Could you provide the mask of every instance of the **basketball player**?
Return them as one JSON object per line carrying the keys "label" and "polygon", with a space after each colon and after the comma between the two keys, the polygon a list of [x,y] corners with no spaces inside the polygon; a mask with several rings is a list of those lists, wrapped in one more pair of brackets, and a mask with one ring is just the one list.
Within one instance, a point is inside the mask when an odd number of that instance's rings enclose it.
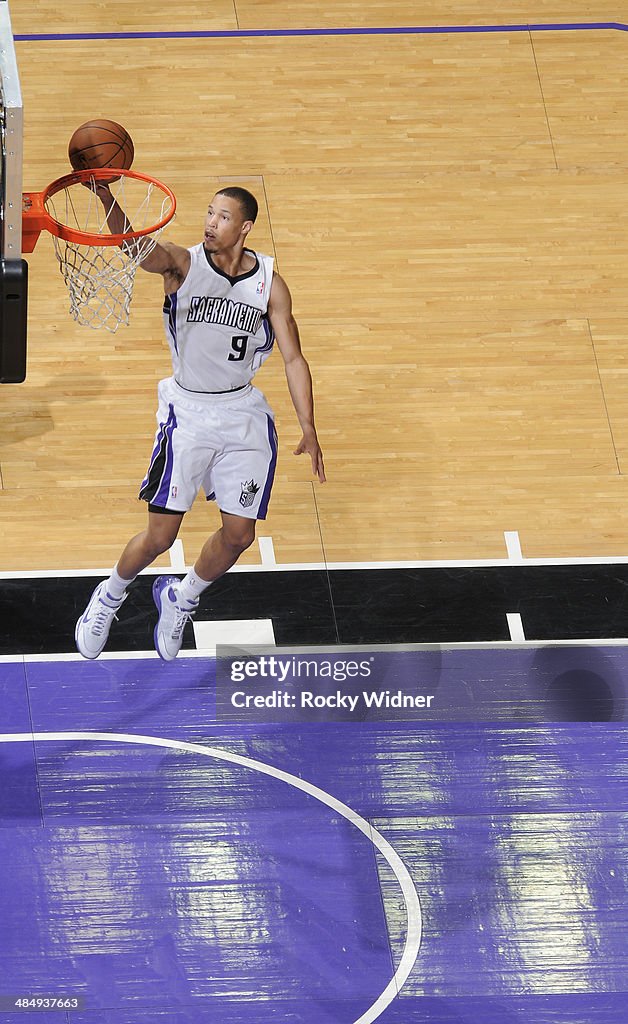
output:
{"label": "basketball player", "polygon": [[[106,644],[112,620],[125,599],[129,585],[141,571],[172,546],[182,522],[200,489],[218,504],[222,525],[205,543],[194,566],[182,581],[172,576],[159,576],[152,587],[159,618],[154,633],[156,649],[163,660],[173,660],[180,650],[185,625],[198,606],[201,593],[230,568],[255,539],[255,521],[266,516],[275,471],[277,440],[272,412],[261,393],[250,383],[255,373],[270,353],[275,339],[284,360],[289,391],[303,434],[294,454],[308,453],[313,473],[325,482],[323,459],[315,430],[311,376],[301,349],[289,289],[273,268],[273,259],[245,246],[259,209],[253,195],[238,186],[221,189],[211,200],[205,221],[203,241],[189,249],[160,241],[140,264],[145,271],[162,275],[165,291],[164,324],[172,359],[173,376],[159,383],[158,425],[153,453],[139,496],[148,503],[148,527],[129,541],[110,577],[97,586],[75,630],[77,648],[85,658],[96,659]],[[91,185],[104,206],[112,234],[132,231],[122,208],[114,202],[107,184]]]}

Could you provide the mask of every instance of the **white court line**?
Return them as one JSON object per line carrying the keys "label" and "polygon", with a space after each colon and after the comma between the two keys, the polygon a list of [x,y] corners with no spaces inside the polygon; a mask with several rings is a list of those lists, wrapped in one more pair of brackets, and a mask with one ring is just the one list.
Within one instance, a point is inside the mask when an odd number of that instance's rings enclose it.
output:
{"label": "white court line", "polygon": [[172,569],[177,572],[186,572],[186,566],[184,554],[183,544],[181,539],[176,539],[169,550],[170,561]]}
{"label": "white court line", "polygon": [[243,620],[207,620],[193,621],[192,625],[197,650],[215,655],[218,645],[242,647],[261,646],[275,648],[276,644],[272,619],[261,619]]}
{"label": "white court line", "polygon": [[[309,571],[410,569],[431,568],[495,568],[512,566],[513,562],[508,558],[500,559],[400,561],[362,562],[343,561],[339,562],[277,563],[273,565],[267,564],[235,565],[227,572],[232,573],[255,573],[271,571]],[[111,566],[105,568],[10,571],[0,571],[0,580],[97,577],[106,578],[111,574]],[[628,555],[602,558],[594,557],[570,558],[527,558],[523,560],[526,567],[556,566],[623,565],[628,564]],[[148,576],[164,574],[164,567],[151,566],[139,574]]]}
{"label": "white court line", "polygon": [[420,901],[413,881],[403,861],[384,837],[367,821],[347,805],[320,788],[294,775],[262,762],[216,748],[188,742],[135,734],[90,732],[57,732],[53,733],[34,733],[0,734],[0,742],[34,742],[57,741],[116,742],[149,745],[194,753],[221,759],[270,776],[296,788],[329,807],[361,831],[383,856],[392,870],[401,888],[406,908],[407,926],[404,948],[398,967],[389,983],[371,1006],[355,1020],[352,1024],[372,1024],[399,994],[416,961],[421,944],[422,920]]}
{"label": "white court line", "polygon": [[518,562],[522,562],[523,558],[518,531],[505,531],[504,534],[505,542],[509,561]]}
{"label": "white court line", "polygon": [[268,568],[277,566],[272,537],[260,536],[258,539],[258,543],[262,566]]}
{"label": "white court line", "polygon": [[[618,638],[577,638],[542,640],[524,638],[520,640],[449,642],[437,644],[433,643],[383,644],[343,645],[329,644],[280,647],[274,648],[277,653],[357,652],[387,652],[394,651],[413,652],[461,650],[540,649],[559,647],[628,647],[628,637]],[[0,655],[0,664],[23,664],[55,662],[85,662],[84,658],[76,652],[51,654],[10,654]],[[144,651],[104,651],[94,664],[110,661],[154,660],[161,661],[154,650]],[[216,655],[210,649],[180,651],[176,660],[211,658]]]}
{"label": "white court line", "polygon": [[526,640],[522,619],[520,613],[507,613],[507,621],[511,639],[512,641],[519,642]]}

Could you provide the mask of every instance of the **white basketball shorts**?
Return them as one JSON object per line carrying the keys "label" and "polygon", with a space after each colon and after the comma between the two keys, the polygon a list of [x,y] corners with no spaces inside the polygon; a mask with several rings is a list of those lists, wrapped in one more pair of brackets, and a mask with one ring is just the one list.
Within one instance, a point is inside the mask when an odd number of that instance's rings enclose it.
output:
{"label": "white basketball shorts", "polygon": [[277,437],[272,412],[261,392],[250,384],[240,391],[216,395],[190,392],[179,386],[173,378],[167,378],[158,384],[159,407],[157,413],[158,427],[149,468],[140,490],[140,497],[154,507],[173,512],[188,512],[201,487],[209,500],[216,500],[221,511],[254,519],[265,519],[275,472],[277,453]]}

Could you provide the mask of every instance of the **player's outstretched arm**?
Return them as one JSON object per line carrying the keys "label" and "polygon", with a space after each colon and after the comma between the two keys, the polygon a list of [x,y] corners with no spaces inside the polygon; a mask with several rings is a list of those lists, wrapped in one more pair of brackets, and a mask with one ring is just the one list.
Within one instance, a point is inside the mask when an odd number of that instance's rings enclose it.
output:
{"label": "player's outstretched arm", "polygon": [[[168,242],[154,243],[150,236],[146,236],[147,256],[140,261],[140,267],[147,272],[161,274],[164,278],[165,293],[171,293],[177,290],[185,279],[190,268],[190,255],[187,249]],[[113,197],[107,183],[97,182],[89,185],[99,198],[105,211],[107,226],[112,234],[123,234],[132,232],[133,228],[125,212]]]}
{"label": "player's outstretched arm", "polygon": [[287,286],[281,277],[274,273],[268,309],[269,318],[275,334],[278,346],[284,360],[287,381],[290,394],[303,434],[294,454],[308,453],[311,458],[313,474],[322,482],[326,480],[322,453],[318,440],[314,420],[314,406],[311,375],[308,364],[302,353],[297,325],[292,313],[292,303],[290,293]]}

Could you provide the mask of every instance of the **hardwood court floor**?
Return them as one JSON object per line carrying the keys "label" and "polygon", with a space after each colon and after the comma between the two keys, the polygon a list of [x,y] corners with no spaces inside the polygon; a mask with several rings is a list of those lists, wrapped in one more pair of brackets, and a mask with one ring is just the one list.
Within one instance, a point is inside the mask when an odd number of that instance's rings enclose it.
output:
{"label": "hardwood court floor", "polygon": [[[26,112],[24,188],[37,188],[66,170],[66,142],[76,125],[95,115],[124,122],[136,143],[136,166],[166,180],[176,190],[180,210],[168,236],[186,245],[198,241],[206,200],[218,184],[238,180],[257,192],[263,209],[252,240],[261,251],[271,251],[290,286],[315,382],[318,424],[330,478],[324,488],[312,483],[307,464],[290,456],[299,434],[277,354],[257,378],[277,412],[282,456],[270,516],[260,533],[272,536],[278,561],[501,558],[505,553],[503,531],[519,530],[524,554],[531,557],[623,556],[627,531],[626,274],[628,247],[622,225],[628,190],[624,81],[628,67],[628,32],[595,29],[570,31],[140,39],[17,41]],[[155,381],[170,369],[160,323],[160,282],[139,274],[130,329],[104,336],[73,325],[48,236],[43,238],[30,262],[29,378],[24,385],[3,387],[0,414],[0,550],[4,570],[110,566],[127,537],[143,525],[145,508],[134,500],[153,441]],[[223,30],[598,22],[628,20],[628,4],[548,3],[473,4],[421,4],[216,3],[199,15],[188,3],[171,12],[159,5],[24,3],[13,11],[15,33]],[[217,516],[198,503],[181,532],[189,561]],[[244,560],[260,561],[257,547]]]}

